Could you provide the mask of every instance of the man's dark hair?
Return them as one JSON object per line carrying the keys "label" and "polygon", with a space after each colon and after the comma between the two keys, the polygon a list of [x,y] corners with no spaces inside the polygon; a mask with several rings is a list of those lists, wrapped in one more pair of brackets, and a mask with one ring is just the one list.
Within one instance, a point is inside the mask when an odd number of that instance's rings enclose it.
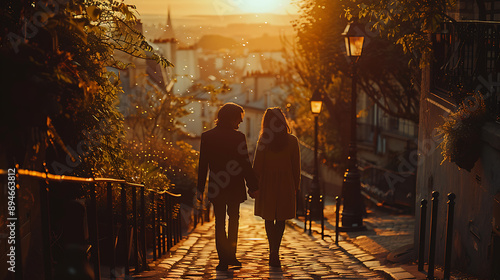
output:
{"label": "man's dark hair", "polygon": [[215,121],[216,125],[226,125],[230,124],[231,121],[240,120],[242,116],[240,115],[245,112],[244,111],[244,110],[241,106],[231,102],[224,104],[219,110],[217,114],[217,118]]}

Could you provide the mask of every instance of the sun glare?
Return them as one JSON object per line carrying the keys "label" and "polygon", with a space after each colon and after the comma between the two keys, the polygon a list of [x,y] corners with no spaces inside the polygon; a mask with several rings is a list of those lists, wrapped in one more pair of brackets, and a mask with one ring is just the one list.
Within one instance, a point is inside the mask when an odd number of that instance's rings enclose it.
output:
{"label": "sun glare", "polygon": [[244,13],[271,13],[282,12],[285,8],[282,0],[246,0],[244,1],[239,1],[238,5],[240,10]]}

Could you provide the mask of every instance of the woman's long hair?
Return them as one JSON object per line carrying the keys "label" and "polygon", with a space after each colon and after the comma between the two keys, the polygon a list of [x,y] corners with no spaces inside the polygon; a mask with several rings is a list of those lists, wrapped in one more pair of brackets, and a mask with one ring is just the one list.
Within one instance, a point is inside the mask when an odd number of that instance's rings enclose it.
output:
{"label": "woman's long hair", "polygon": [[269,149],[274,151],[278,151],[282,149],[286,146],[288,139],[288,135],[291,131],[291,130],[282,111],[280,107],[273,107],[266,110],[262,119],[261,129],[259,137],[259,149]]}

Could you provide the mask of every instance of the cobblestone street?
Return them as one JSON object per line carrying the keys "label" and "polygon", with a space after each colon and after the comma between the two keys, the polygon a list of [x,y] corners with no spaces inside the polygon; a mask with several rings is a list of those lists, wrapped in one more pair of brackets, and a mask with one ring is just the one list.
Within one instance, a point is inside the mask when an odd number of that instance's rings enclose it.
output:
{"label": "cobblestone street", "polygon": [[280,253],[281,257],[282,269],[269,268],[268,263],[268,247],[263,220],[253,215],[253,201],[248,201],[241,205],[239,235],[237,256],[244,265],[240,268],[231,268],[226,272],[219,272],[214,269],[218,263],[214,237],[214,221],[198,226],[176,250],[171,257],[162,260],[156,269],[139,278],[146,279],[245,279],[383,279],[380,275],[364,266],[360,261],[346,253],[343,249],[315,237],[310,237],[295,227],[286,226]]}

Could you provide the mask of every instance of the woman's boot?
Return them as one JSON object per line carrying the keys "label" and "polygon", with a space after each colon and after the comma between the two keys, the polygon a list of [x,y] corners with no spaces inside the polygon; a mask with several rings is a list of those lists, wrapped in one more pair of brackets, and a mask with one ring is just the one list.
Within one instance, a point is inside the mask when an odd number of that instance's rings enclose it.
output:
{"label": "woman's boot", "polygon": [[276,233],[274,221],[265,220],[265,227],[268,239],[269,245],[269,265],[273,267],[277,266],[277,260],[279,263],[279,254],[276,250]]}
{"label": "woman's boot", "polygon": [[282,238],[284,232],[285,222],[283,221],[276,221],[273,228],[273,245],[271,248],[270,265],[273,267],[281,267],[281,265],[279,255],[279,250]]}

